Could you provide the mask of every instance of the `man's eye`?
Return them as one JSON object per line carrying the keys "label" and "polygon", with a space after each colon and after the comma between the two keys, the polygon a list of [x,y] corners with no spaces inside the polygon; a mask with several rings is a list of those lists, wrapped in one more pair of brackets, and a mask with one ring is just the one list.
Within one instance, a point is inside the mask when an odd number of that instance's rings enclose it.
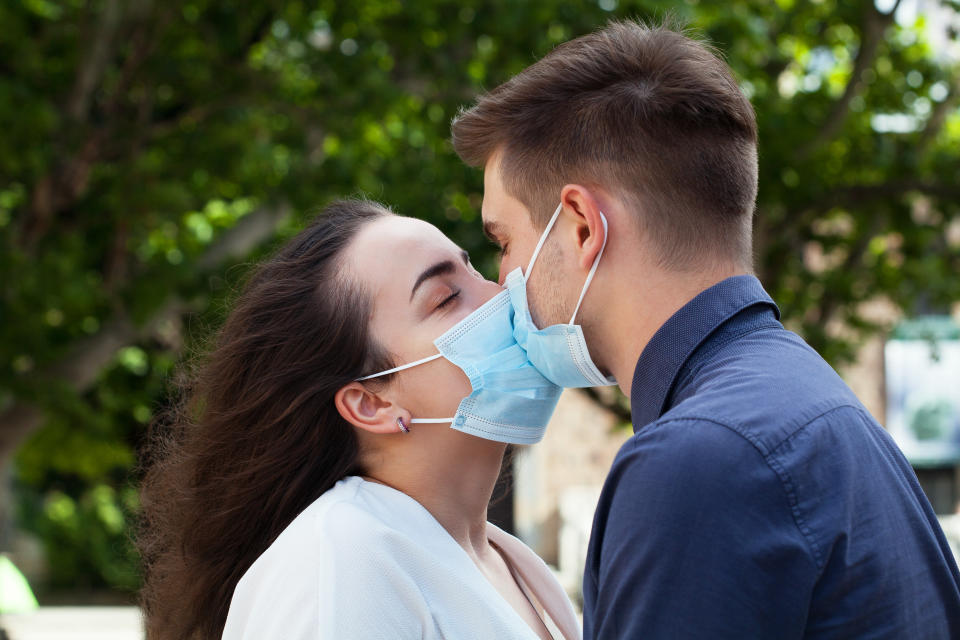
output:
{"label": "man's eye", "polygon": [[446,306],[452,302],[456,298],[460,295],[460,289],[446,298],[437,305],[438,309]]}

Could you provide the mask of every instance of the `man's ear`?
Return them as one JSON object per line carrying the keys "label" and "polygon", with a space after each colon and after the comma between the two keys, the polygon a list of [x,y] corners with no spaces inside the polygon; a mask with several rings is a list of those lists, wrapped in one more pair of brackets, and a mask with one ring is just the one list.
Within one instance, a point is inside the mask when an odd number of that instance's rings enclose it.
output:
{"label": "man's ear", "polygon": [[402,418],[408,425],[410,418],[408,413],[391,401],[373,392],[359,382],[351,382],[336,392],[334,400],[337,410],[344,419],[355,427],[377,434],[399,433],[397,418]]}
{"label": "man's ear", "polygon": [[566,184],[561,191],[561,202],[563,206],[563,215],[570,216],[573,224],[573,230],[578,266],[584,270],[589,270],[598,254],[603,247],[607,232],[603,223],[600,206],[596,198],[587,187],[576,184]]}

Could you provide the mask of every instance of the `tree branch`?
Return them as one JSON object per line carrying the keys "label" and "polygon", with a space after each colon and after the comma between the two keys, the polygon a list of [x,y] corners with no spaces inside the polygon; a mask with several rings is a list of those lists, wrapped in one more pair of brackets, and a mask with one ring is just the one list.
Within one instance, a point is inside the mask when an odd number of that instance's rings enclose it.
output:
{"label": "tree branch", "polygon": [[832,139],[840,130],[846,120],[852,100],[864,90],[862,78],[865,71],[872,66],[877,56],[884,32],[892,22],[899,0],[890,13],[882,13],[877,10],[872,0],[867,0],[864,4],[864,15],[860,46],[856,56],[852,72],[842,95],[833,105],[818,131],[811,140],[798,151],[798,157],[802,159],[807,157],[826,142]]}
{"label": "tree branch", "polygon": [[121,16],[120,0],[107,0],[99,21],[86,57],[78,70],[72,92],[65,109],[66,114],[73,123],[83,121],[88,113],[94,90],[102,77],[111,55]]}
{"label": "tree branch", "polygon": [[[956,201],[960,199],[960,185],[933,183],[920,180],[904,180],[875,184],[846,185],[838,188],[811,204],[788,211],[783,220],[789,220],[790,229],[806,228],[818,215],[835,207],[860,205],[866,202],[887,200],[900,197],[910,193],[918,193],[933,197]],[[792,233],[790,240],[784,240],[785,231],[782,225],[774,228],[766,224],[762,211],[758,208],[755,241],[758,252],[766,251],[767,239],[776,233],[779,240],[793,246],[794,253],[800,250],[799,239]],[[761,280],[766,284],[777,282],[782,276],[784,262],[781,260],[765,268],[761,274]]]}
{"label": "tree branch", "polygon": [[[47,174],[38,179],[31,193],[29,211],[21,226],[21,245],[28,251],[48,231],[58,213],[70,207],[86,190],[95,163],[111,155],[108,148],[123,124],[122,102],[138,71],[153,51],[162,31],[176,13],[168,7],[154,19],[149,15],[152,0],[139,0],[127,8],[130,20],[136,23],[130,43],[130,50],[119,70],[117,83],[109,99],[105,100],[101,111],[102,123],[90,126],[86,137],[75,154],[63,149],[59,154],[63,159],[52,166]],[[76,125],[90,122],[90,100],[113,54],[113,45],[121,16],[119,0],[108,0],[94,35],[95,44],[77,72],[77,80],[66,110],[69,118]],[[232,59],[238,68],[246,65],[249,50],[268,33],[274,15],[272,11],[263,15]],[[179,125],[181,121],[174,121],[169,127],[144,125],[142,108],[137,111],[134,141],[124,139],[121,147],[126,150],[136,150],[142,142]],[[217,105],[188,106],[188,113],[204,117],[213,112]],[[122,154],[110,160],[124,158]]]}
{"label": "tree branch", "polygon": [[[783,14],[783,19],[777,23],[773,22],[767,32],[767,38],[771,45],[772,55],[763,66],[763,70],[766,75],[774,80],[787,68],[792,60],[790,56],[780,55],[778,47],[781,36],[788,33],[793,33],[795,28],[793,24],[796,18],[805,7],[803,3],[795,3],[790,9]],[[819,22],[816,31],[817,37],[821,36],[826,28],[826,23]]]}
{"label": "tree branch", "polygon": [[[138,326],[126,315],[120,314],[111,320],[95,335],[77,342],[64,358],[48,367],[36,377],[38,384],[54,382],[63,383],[78,392],[83,392],[91,387],[99,374],[110,362],[120,349],[145,336],[151,335],[168,320],[181,314],[185,304],[175,296],[170,296],[144,324]],[[261,209],[242,218],[234,227],[223,233],[220,237],[197,262],[197,271],[208,272],[217,268],[229,260],[244,256],[272,236],[280,223],[289,213],[288,207],[282,206]],[[25,401],[15,399],[12,405],[0,412],[0,462],[17,448],[33,431],[41,426],[46,416],[43,409]]]}
{"label": "tree branch", "polygon": [[956,200],[960,199],[960,185],[935,183],[918,180],[903,180],[874,184],[859,184],[841,186],[812,203],[791,209],[787,214],[787,219],[794,221],[800,226],[808,224],[810,220],[834,207],[841,206],[854,206],[867,201],[887,200],[903,196],[911,192],[924,194],[936,198],[951,199]]}
{"label": "tree branch", "polygon": [[954,76],[950,86],[948,94],[945,99],[938,103],[931,113],[926,123],[917,143],[918,152],[922,152],[932,143],[944,125],[948,117],[960,103],[960,78]]}
{"label": "tree branch", "polygon": [[915,192],[939,198],[960,199],[960,185],[932,183],[919,180],[905,180],[876,184],[850,185],[839,188],[817,203],[820,209],[828,208],[849,203],[859,203],[865,200],[877,200],[903,196],[908,193]]}
{"label": "tree branch", "polygon": [[107,132],[102,127],[93,131],[75,154],[54,166],[52,170],[37,181],[31,194],[29,213],[25,218],[21,233],[21,240],[23,247],[29,249],[48,230],[56,214],[75,200],[86,188],[94,163],[98,157]]}
{"label": "tree branch", "polygon": [[[837,270],[842,273],[851,273],[862,259],[869,246],[871,241],[882,229],[887,220],[882,216],[878,215],[871,218],[867,229],[856,234],[856,239],[852,245],[843,263]],[[829,291],[825,291],[818,307],[819,322],[825,330],[839,308],[841,302],[838,297]]]}

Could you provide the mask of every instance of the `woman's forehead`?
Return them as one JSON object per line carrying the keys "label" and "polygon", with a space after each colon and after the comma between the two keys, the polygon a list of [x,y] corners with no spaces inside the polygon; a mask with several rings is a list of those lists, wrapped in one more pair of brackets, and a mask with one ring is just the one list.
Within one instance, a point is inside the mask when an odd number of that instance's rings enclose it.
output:
{"label": "woman's forehead", "polygon": [[359,280],[375,289],[382,285],[410,287],[420,272],[438,260],[448,259],[459,254],[459,248],[432,224],[414,218],[393,215],[380,218],[364,226],[347,249],[347,265]]}

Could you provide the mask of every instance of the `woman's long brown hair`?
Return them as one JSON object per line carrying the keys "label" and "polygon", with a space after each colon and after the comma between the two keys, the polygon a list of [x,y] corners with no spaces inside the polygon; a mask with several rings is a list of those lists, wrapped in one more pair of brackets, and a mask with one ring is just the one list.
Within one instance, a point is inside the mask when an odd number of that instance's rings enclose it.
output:
{"label": "woman's long brown hair", "polygon": [[331,203],[310,225],[254,271],[215,340],[213,349],[179,382],[180,396],[168,418],[155,425],[145,463],[148,467],[142,487],[142,521],[138,543],[144,563],[145,582],[141,597],[148,640],[220,639],[234,589],[243,574],[302,510],[346,475],[359,472],[357,440],[351,426],[334,409],[335,391],[364,373],[393,366],[368,333],[370,301],[361,289],[344,276],[341,253],[364,224],[390,212],[376,203],[354,200]]}

